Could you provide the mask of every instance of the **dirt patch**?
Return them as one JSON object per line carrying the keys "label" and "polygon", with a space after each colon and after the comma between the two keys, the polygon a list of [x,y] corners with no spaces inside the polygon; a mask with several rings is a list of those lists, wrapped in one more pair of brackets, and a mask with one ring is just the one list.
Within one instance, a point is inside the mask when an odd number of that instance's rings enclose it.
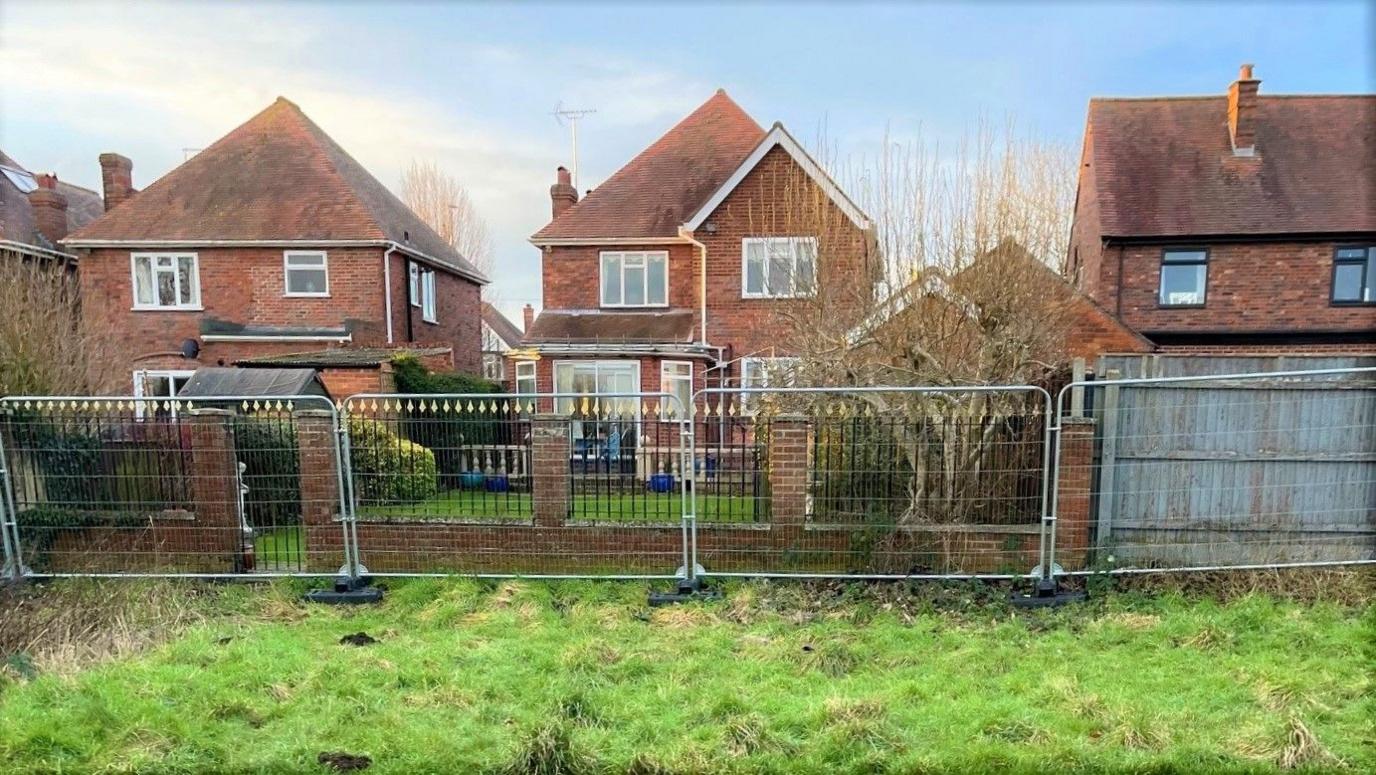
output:
{"label": "dirt patch", "polygon": [[361,647],[377,643],[377,639],[363,632],[360,632],[342,637],[338,642],[342,645],[349,645],[357,647]]}
{"label": "dirt patch", "polygon": [[320,764],[330,768],[337,772],[353,772],[368,769],[372,763],[370,757],[362,755],[356,755],[340,752],[323,752],[318,755],[317,760]]}

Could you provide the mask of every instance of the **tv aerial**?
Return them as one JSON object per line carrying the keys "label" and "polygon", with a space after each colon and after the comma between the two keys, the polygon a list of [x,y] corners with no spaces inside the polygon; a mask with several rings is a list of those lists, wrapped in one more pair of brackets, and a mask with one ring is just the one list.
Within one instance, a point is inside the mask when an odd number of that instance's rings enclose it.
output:
{"label": "tv aerial", "polygon": [[589,115],[596,113],[596,109],[580,109],[566,108],[560,100],[555,107],[552,113],[561,126],[568,125],[571,130],[572,156],[572,183],[576,191],[578,187],[578,174],[579,170],[578,155],[578,124],[580,120]]}

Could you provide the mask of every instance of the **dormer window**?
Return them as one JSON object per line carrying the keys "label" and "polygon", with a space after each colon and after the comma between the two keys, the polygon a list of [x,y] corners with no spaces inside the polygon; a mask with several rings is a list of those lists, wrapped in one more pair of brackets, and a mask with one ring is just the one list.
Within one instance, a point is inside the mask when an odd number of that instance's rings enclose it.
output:
{"label": "dormer window", "polygon": [[771,237],[767,238],[748,238],[743,241],[742,294],[743,298],[786,298],[812,296],[815,289],[816,255],[816,239],[812,237]]}
{"label": "dormer window", "polygon": [[601,307],[667,307],[667,252],[623,252],[601,252]]}

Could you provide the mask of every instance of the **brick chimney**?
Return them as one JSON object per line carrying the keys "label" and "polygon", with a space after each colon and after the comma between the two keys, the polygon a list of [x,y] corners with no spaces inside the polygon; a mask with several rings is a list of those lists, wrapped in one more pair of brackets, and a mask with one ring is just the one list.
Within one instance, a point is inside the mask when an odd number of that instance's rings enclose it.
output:
{"label": "brick chimney", "polygon": [[1230,85],[1228,93],[1228,123],[1234,154],[1240,156],[1250,156],[1254,154],[1257,116],[1258,92],[1260,80],[1253,77],[1253,64],[1243,64],[1240,68],[1238,79]]}
{"label": "brick chimney", "polygon": [[550,195],[552,203],[552,218],[556,218],[562,213],[578,201],[578,193],[572,184],[570,171],[561,165],[557,170],[557,182],[550,189]]}
{"label": "brick chimney", "polygon": [[39,187],[27,195],[35,220],[36,230],[50,241],[55,243],[68,235],[68,199],[56,189],[57,178],[49,174],[35,176]]}
{"label": "brick chimney", "polygon": [[534,321],[535,313],[532,305],[528,303],[524,305],[523,312],[523,333],[528,333],[530,330]]}
{"label": "brick chimney", "polygon": [[102,153],[99,158],[102,174],[104,209],[108,212],[132,196],[136,192],[132,185],[132,160],[117,153]]}

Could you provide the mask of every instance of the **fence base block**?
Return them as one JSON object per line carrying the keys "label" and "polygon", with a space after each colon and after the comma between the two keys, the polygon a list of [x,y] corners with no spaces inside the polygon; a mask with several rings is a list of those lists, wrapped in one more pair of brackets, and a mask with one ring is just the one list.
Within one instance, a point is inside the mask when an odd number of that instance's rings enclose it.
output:
{"label": "fence base block", "polygon": [[1031,592],[1027,594],[1014,593],[1010,597],[1010,602],[1014,607],[1023,608],[1034,608],[1053,607],[1072,603],[1083,602],[1088,598],[1085,591],[1067,591],[1060,588],[1059,582],[1054,579],[1039,579]]}
{"label": "fence base block", "polygon": [[697,601],[704,601],[721,599],[721,591],[710,588],[699,578],[685,579],[677,581],[675,592],[651,592],[648,597],[648,604],[653,607]]}
{"label": "fence base block", "polygon": [[367,578],[353,578],[346,576],[336,577],[333,589],[321,590],[312,590],[305,595],[306,601],[332,605],[380,603],[383,597],[383,590],[368,583]]}

